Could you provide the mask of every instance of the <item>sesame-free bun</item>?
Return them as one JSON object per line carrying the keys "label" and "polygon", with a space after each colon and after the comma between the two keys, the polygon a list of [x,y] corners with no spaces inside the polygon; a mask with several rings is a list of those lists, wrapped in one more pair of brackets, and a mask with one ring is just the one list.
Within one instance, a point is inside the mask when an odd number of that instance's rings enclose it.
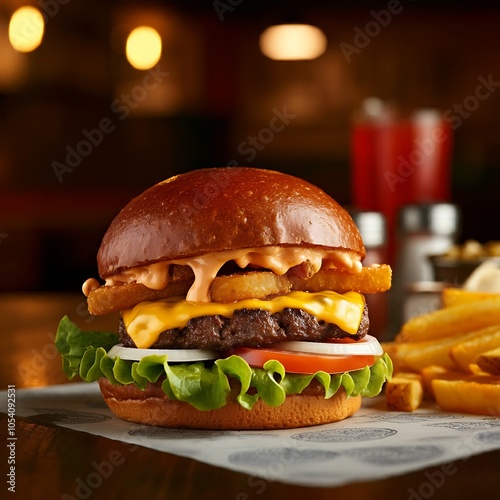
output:
{"label": "sesame-free bun", "polygon": [[280,172],[242,167],[196,170],[170,178],[153,186],[129,202],[112,222],[102,241],[98,254],[98,269],[101,277],[105,278],[129,268],[227,250],[268,246],[305,246],[349,250],[363,258],[366,252],[358,230],[348,213],[335,201],[322,190],[303,180]]}
{"label": "sesame-free bun", "polygon": [[244,409],[235,400],[236,392],[229,394],[232,399],[222,408],[206,411],[201,411],[185,402],[170,400],[163,391],[159,383],[147,385],[144,391],[133,385],[115,385],[103,378],[98,382],[105,401],[116,416],[127,421],[161,427],[177,428],[239,430],[258,429],[284,429],[324,424],[342,420],[354,414],[361,407],[361,396],[347,398],[343,387],[331,398],[325,400],[323,387],[315,380],[300,394],[288,395],[282,406],[270,407],[260,399],[251,410]]}

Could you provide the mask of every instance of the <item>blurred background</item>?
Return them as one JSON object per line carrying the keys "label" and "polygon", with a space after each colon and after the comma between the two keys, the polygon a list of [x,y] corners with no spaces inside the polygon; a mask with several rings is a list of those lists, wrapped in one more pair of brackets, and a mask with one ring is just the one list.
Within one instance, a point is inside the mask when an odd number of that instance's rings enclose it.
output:
{"label": "blurred background", "polygon": [[[86,277],[97,276],[95,257],[102,236],[115,214],[132,197],[149,186],[176,173],[203,167],[248,165],[286,171],[317,184],[343,204],[365,210],[384,212],[391,219],[401,203],[451,202],[463,215],[454,239],[486,241],[500,238],[497,221],[500,180],[500,65],[500,9],[486,2],[417,1],[399,0],[366,2],[217,0],[195,1],[0,0],[0,291],[79,290]],[[419,191],[400,196],[424,168],[417,150],[433,158]],[[386,199],[396,200],[390,207],[366,198],[382,178]],[[269,31],[270,27],[291,23],[313,27],[308,33]],[[417,145],[414,133],[430,123],[433,132]],[[17,10],[26,6],[37,8],[37,12]],[[374,185],[368,172],[375,172]]]}

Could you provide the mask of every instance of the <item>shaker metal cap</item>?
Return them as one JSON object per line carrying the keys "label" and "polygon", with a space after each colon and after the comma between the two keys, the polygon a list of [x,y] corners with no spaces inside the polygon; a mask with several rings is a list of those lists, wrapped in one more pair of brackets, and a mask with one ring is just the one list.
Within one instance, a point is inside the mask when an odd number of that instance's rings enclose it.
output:
{"label": "shaker metal cap", "polygon": [[438,203],[434,204],[422,204],[406,205],[402,207],[398,215],[398,228],[400,232],[405,234],[414,233],[429,233],[439,235],[453,235],[459,233],[460,229],[461,217],[460,210],[456,205],[447,203]]}
{"label": "shaker metal cap", "polygon": [[375,248],[383,246],[387,243],[387,226],[385,217],[382,213],[374,211],[350,211],[350,213],[359,230],[365,246],[365,248]]}

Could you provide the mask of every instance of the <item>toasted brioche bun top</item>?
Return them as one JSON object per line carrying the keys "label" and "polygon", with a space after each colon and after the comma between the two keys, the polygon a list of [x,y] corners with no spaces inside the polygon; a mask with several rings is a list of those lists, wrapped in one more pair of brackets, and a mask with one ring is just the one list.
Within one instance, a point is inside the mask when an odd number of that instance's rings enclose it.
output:
{"label": "toasted brioche bun top", "polygon": [[302,246],[349,250],[363,258],[365,250],[359,231],[347,211],[323,191],[308,182],[280,172],[243,167],[196,170],[170,178],[151,187],[129,202],[113,220],[102,241],[97,258],[99,274],[103,279],[127,269],[162,261],[168,261],[228,250],[269,246]]}

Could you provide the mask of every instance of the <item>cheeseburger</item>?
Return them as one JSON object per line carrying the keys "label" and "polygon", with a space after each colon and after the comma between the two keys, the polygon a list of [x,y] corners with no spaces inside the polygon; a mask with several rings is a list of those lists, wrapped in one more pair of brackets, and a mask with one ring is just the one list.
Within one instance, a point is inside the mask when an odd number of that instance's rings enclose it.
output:
{"label": "cheeseburger", "polygon": [[391,268],[384,264],[362,267],[365,250],[360,234],[349,214],[324,191],[298,178],[274,171],[239,167],[198,170],[172,177],[149,188],[123,208],[104,235],[96,260],[101,281],[91,278],[82,285],[90,313],[97,316],[120,311],[118,333],[82,331],[65,317],[60,324],[56,340],[68,377],[78,375],[87,382],[97,381],[106,403],[118,417],[134,422],[167,427],[218,429],[290,428],[339,421],[358,411],[362,396],[376,396],[392,372],[391,362],[376,339],[368,335],[369,319],[363,294],[383,292],[391,286]]}

